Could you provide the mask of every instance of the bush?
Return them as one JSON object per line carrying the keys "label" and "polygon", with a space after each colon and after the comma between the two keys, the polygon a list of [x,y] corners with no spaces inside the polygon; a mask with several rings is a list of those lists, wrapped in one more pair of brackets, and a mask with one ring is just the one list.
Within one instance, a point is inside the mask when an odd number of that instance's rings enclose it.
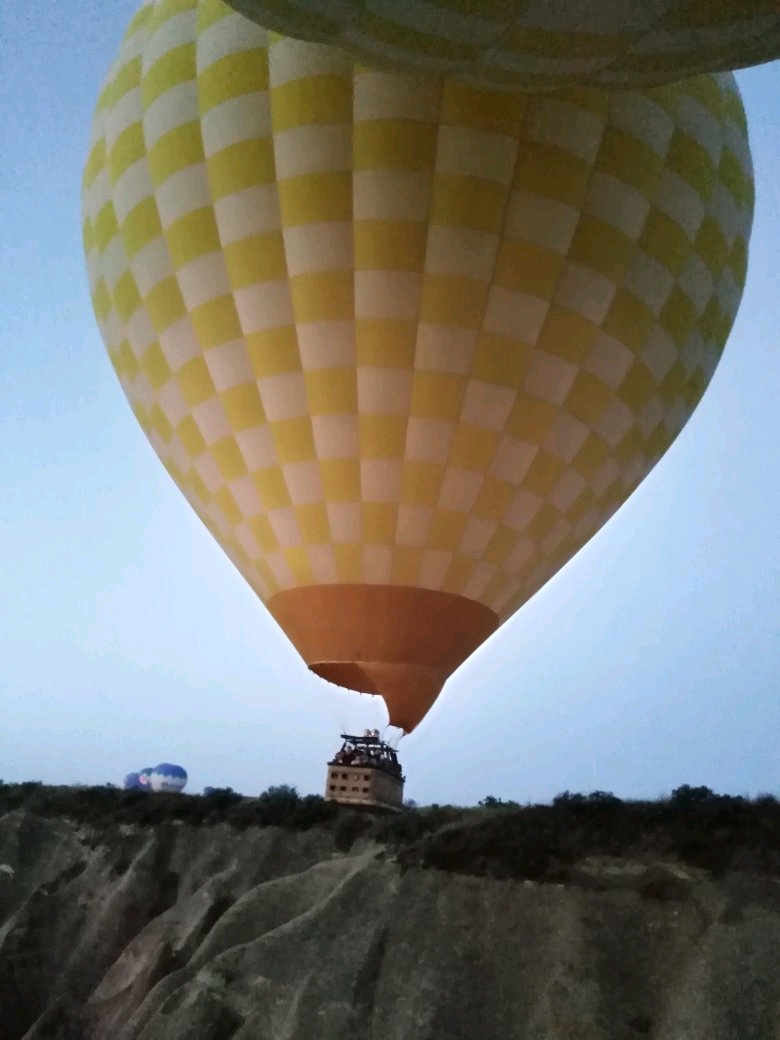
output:
{"label": "bush", "polygon": [[299,799],[289,822],[297,829],[307,829],[312,826],[330,821],[339,815],[339,808],[337,804],[325,800],[321,795],[309,795]]}
{"label": "bush", "polygon": [[483,799],[478,804],[480,808],[518,808],[520,804],[515,801],[511,800],[506,801],[491,795]]}
{"label": "bush", "polygon": [[587,801],[591,804],[613,807],[617,807],[623,805],[622,801],[611,792],[597,791],[593,791],[587,797]]}
{"label": "bush", "polygon": [[705,786],[692,787],[686,783],[672,792],[671,801],[672,805],[685,806],[697,806],[713,800],[717,797],[711,789]]}
{"label": "bush", "polygon": [[553,806],[563,807],[567,807],[586,804],[586,797],[582,794],[578,794],[572,793],[567,790],[554,797],[553,802]]}
{"label": "bush", "polygon": [[242,800],[243,796],[235,791],[230,787],[224,788],[216,788],[210,787],[205,789],[203,797],[208,800],[209,805],[213,809],[226,809],[231,806]]}
{"label": "bush", "polygon": [[299,800],[297,789],[293,786],[284,784],[270,787],[258,797],[257,802],[263,816],[268,822],[281,823],[292,816],[298,806]]}

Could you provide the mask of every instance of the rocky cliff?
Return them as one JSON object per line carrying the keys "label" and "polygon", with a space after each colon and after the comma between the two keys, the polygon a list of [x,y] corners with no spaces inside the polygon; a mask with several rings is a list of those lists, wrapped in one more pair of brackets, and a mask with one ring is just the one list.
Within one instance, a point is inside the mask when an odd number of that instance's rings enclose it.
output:
{"label": "rocky cliff", "polygon": [[[604,832],[587,846],[583,833],[598,826],[562,816],[553,829],[522,822],[529,811],[461,813],[403,836],[349,814],[304,826],[243,825],[212,815],[197,826],[179,819],[131,820],[90,810],[59,816],[22,805],[0,816],[0,1037],[4,1040],[625,1040],[780,1040],[780,884],[765,862],[708,871],[655,835],[617,856],[605,850]],[[545,833],[546,865],[527,855],[534,833]],[[776,804],[761,838],[777,837]],[[753,840],[742,827],[743,849]]]}

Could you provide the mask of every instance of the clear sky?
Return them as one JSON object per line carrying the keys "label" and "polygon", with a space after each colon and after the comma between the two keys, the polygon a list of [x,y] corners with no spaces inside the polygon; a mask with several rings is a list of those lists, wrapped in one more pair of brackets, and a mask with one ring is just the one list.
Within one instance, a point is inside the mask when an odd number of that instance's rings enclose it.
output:
{"label": "clear sky", "polygon": [[[81,246],[80,183],[94,99],[135,3],[131,0],[27,0],[3,5],[0,27],[0,199],[0,575],[0,778],[55,783],[121,783],[124,773],[166,760],[186,765],[194,792],[211,783],[253,794],[273,783],[294,783],[303,792],[319,792],[342,726],[383,726],[385,716],[375,699],[343,694],[313,678],[170,480],[136,424],[109,364],[91,310]],[[780,788],[780,358],[777,347],[780,324],[780,64],[740,73],[756,169],[757,203],[746,292],[726,353],[700,408],[666,457],[605,529],[457,673],[424,723],[400,744],[411,799],[471,805],[489,793],[525,801],[545,801],[561,791],[611,790],[623,797],[654,797],[684,783],[705,784],[721,792],[753,794]]]}

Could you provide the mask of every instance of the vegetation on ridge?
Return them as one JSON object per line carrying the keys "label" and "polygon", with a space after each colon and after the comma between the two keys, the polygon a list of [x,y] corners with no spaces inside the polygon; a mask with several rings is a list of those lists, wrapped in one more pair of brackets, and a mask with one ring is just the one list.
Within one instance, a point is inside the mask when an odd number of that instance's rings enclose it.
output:
{"label": "vegetation on ridge", "polygon": [[716,794],[706,787],[682,786],[667,800],[625,802],[605,791],[586,795],[563,792],[549,805],[519,805],[489,795],[475,809],[450,806],[406,807],[402,814],[379,815],[343,808],[314,795],[300,796],[294,787],[280,784],[251,799],[229,789],[217,789],[205,797],[125,791],[112,787],[47,787],[38,783],[0,784],[0,814],[20,810],[39,817],[66,818],[109,832],[120,825],[158,826],[176,821],[206,828],[222,822],[236,828],[278,826],[297,831],[318,827],[332,831],[336,848],[347,852],[360,837],[387,846],[405,868],[419,866],[475,875],[552,882],[571,881],[573,868],[588,857],[599,856],[674,860],[719,875],[736,870],[780,876],[780,802],[769,794],[752,799]]}

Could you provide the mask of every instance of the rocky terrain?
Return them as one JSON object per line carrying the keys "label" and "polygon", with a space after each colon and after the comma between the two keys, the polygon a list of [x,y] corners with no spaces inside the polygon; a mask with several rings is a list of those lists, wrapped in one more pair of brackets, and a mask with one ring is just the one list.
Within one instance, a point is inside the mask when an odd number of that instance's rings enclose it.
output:
{"label": "rocky terrain", "polygon": [[709,798],[625,805],[605,796],[558,799],[554,806],[410,810],[399,818],[373,818],[333,809],[316,799],[245,799],[131,795],[108,789],[70,790],[3,785],[0,789],[0,1031],[1,1040],[673,1040],[780,1040],[780,804]]}

